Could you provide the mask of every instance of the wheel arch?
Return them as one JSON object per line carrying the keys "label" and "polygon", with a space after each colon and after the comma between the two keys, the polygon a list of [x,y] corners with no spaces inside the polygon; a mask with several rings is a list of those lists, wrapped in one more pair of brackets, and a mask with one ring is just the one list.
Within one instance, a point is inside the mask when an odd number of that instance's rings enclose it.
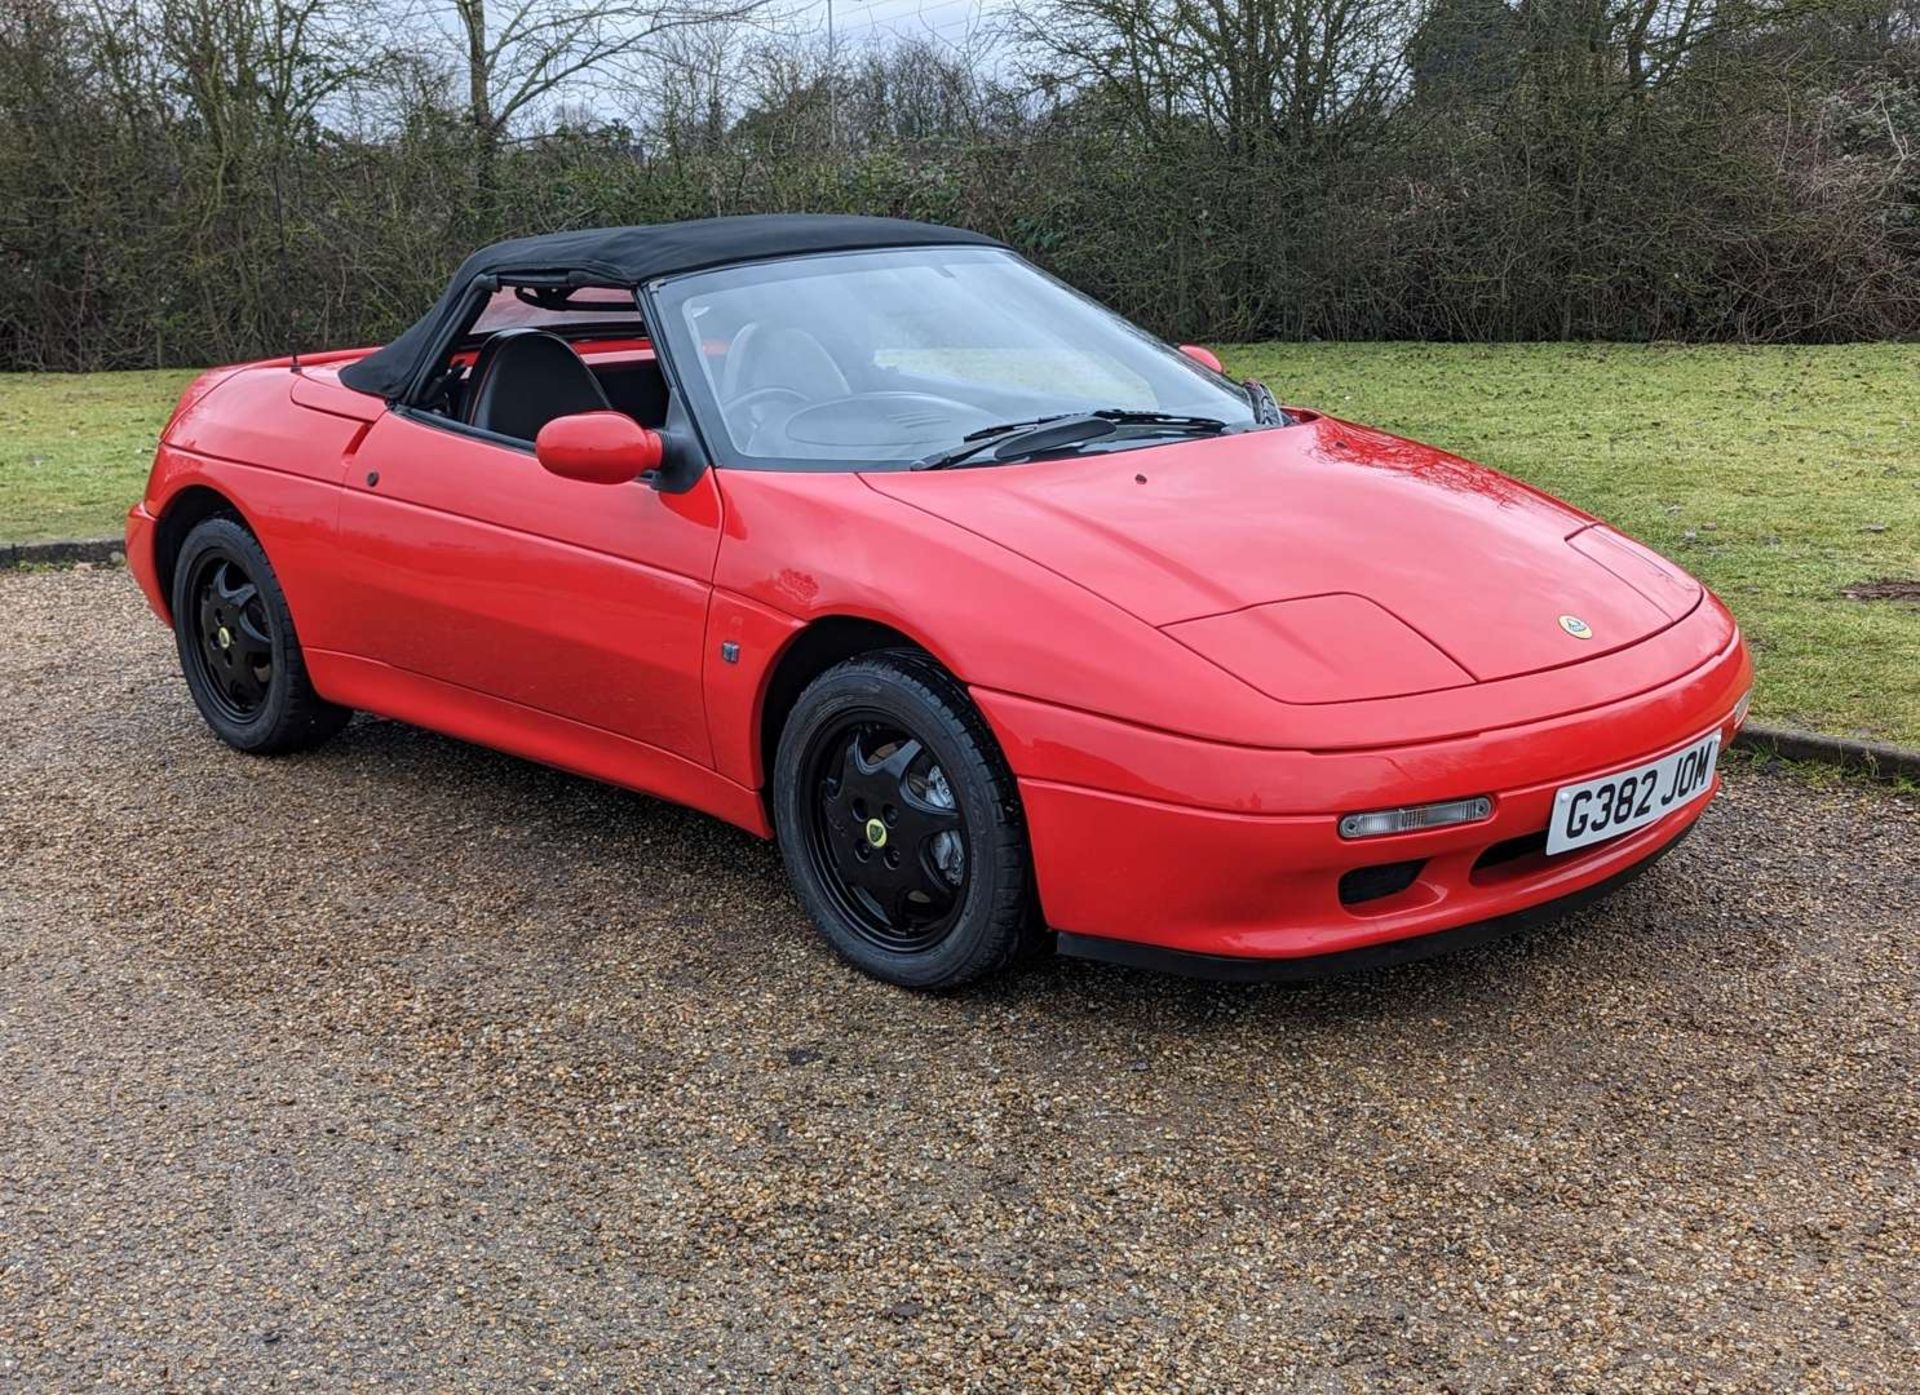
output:
{"label": "wheel arch", "polygon": [[772,774],[780,736],[799,696],[819,676],[837,664],[863,654],[898,649],[912,650],[935,661],[958,681],[964,681],[926,645],[908,633],[882,621],[851,614],[831,614],[815,618],[792,634],[770,665],[760,694],[757,750],[762,801],[771,823]]}
{"label": "wheel arch", "polygon": [[[959,710],[969,740],[999,772],[1003,784],[992,792],[993,802],[1002,812],[996,822],[1013,841],[990,861],[1004,869],[1018,868],[1019,895],[994,903],[1019,912],[1020,926],[995,962],[996,968],[1047,943],[1045,909],[1018,777],[1007,760],[1000,732],[975,700],[963,673],[947,658],[910,631],[878,619],[852,614],[822,615],[794,632],[770,664],[759,716],[761,779],[759,793],[768,828],[778,837],[791,872],[799,855],[791,838],[782,834],[777,802],[793,808],[796,782],[775,780],[779,744],[802,694],[818,677],[847,660],[888,652],[901,654],[905,670],[922,687],[931,686],[944,707]],[[796,892],[824,929],[803,888]],[[795,829],[805,826],[805,811],[798,813]],[[835,940],[841,954],[850,955],[847,947]],[[927,683],[937,675],[949,683]],[[938,690],[945,685],[954,689],[943,696]],[[776,786],[782,786],[780,802],[775,800]]]}
{"label": "wheel arch", "polygon": [[156,520],[154,543],[154,575],[170,621],[175,572],[181,548],[193,528],[210,517],[229,516],[258,538],[257,532],[236,503],[226,494],[206,483],[194,483],[181,488],[169,497]]}

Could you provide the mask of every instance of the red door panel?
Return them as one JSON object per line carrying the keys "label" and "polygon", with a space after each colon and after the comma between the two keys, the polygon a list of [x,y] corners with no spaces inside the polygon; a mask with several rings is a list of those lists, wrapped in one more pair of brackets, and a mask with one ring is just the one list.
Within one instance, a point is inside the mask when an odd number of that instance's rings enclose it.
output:
{"label": "red door panel", "polygon": [[565,480],[546,472],[530,454],[389,412],[373,425],[347,474],[340,521],[340,574],[352,623],[341,644],[347,652],[592,725],[711,764],[701,691],[701,653],[720,518],[720,499],[709,474],[686,495],[663,495],[640,483],[604,485]]}

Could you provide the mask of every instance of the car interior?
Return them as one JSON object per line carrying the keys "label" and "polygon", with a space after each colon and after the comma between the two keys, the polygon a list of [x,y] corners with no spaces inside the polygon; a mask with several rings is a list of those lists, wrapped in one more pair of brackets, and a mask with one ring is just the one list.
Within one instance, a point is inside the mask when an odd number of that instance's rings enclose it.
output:
{"label": "car interior", "polygon": [[649,348],[583,355],[568,338],[552,331],[524,328],[496,332],[474,349],[455,355],[439,380],[422,395],[421,408],[475,428],[529,442],[546,422],[556,417],[584,411],[613,409],[625,413],[644,425],[656,429],[667,420],[668,389],[663,373]]}
{"label": "car interior", "polygon": [[612,409],[658,431],[684,410],[700,419],[705,446],[723,462],[749,468],[842,469],[852,465],[908,466],[1005,424],[1097,410],[1142,410],[1236,420],[1254,411],[1232,388],[1008,256],[957,253],[932,260],[890,252],[705,274],[666,283],[646,305],[657,307],[690,403],[673,404],[641,301],[632,286],[582,285],[553,272],[494,282],[415,407],[510,442],[528,443],[555,417]]}
{"label": "car interior", "polygon": [[1056,407],[1057,391],[993,383],[973,374],[956,379],[931,369],[917,371],[887,362],[867,327],[854,317],[836,322],[809,318],[771,295],[747,304],[716,305],[703,316],[704,372],[724,427],[736,450],[749,457],[783,460],[789,468],[836,467],[848,461],[889,459],[920,454],[994,422],[1034,415]]}
{"label": "car interior", "polygon": [[[447,368],[422,397],[421,408],[488,433],[529,442],[549,420],[572,413],[613,409],[657,430],[667,419],[669,390],[663,371],[638,327],[623,327],[617,342],[607,343],[603,332],[521,326],[500,329],[451,353]],[[928,442],[949,439],[957,426],[974,426],[991,419],[988,414],[927,392],[936,382],[906,381],[912,376],[873,365],[857,387],[819,338],[801,327],[750,321],[717,345],[712,379],[728,423],[762,451],[794,445],[786,428],[800,413],[846,405],[868,411],[882,405],[928,428]],[[824,417],[826,444],[844,447],[847,443]],[[1008,393],[1007,411],[1019,411],[1026,394]]]}
{"label": "car interior", "polygon": [[[854,460],[919,455],[998,421],[1015,420],[1058,409],[1059,391],[968,379],[881,362],[873,347],[767,317],[711,326],[703,368],[734,446],[749,456],[783,460],[789,468],[832,468]],[[548,421],[574,413],[612,409],[656,430],[668,421],[669,386],[645,333],[629,308],[623,325],[515,325],[466,339],[420,403],[425,410],[515,442],[531,442]]]}
{"label": "car interior", "polygon": [[[788,468],[836,468],[851,460],[883,460],[917,456],[995,423],[1060,410],[1062,383],[997,382],[975,370],[950,378],[933,362],[909,366],[884,360],[881,347],[854,325],[801,320],[775,298],[754,297],[707,316],[702,327],[703,372],[733,446],[746,456],[782,460]],[[612,409],[657,430],[669,419],[669,387],[631,294],[608,289],[511,286],[496,291],[417,404],[420,409],[514,442],[531,442],[551,419],[576,413]],[[990,345],[975,356],[989,358],[997,351]]]}
{"label": "car interior", "polygon": [[602,288],[570,288],[559,292],[543,287],[504,286],[481,311],[467,335],[450,351],[445,367],[422,393],[418,405],[422,410],[515,441],[532,441],[547,422],[561,416],[596,410],[617,410],[654,429],[667,418],[668,388],[629,293]]}

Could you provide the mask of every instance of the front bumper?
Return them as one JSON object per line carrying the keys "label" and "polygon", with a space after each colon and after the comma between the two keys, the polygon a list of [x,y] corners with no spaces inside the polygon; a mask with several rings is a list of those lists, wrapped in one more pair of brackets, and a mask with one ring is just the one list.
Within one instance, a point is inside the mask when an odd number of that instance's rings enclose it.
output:
{"label": "front bumper", "polygon": [[[1681,675],[1613,701],[1529,723],[1433,741],[1312,752],[1224,746],[975,690],[1019,780],[1044,913],[1064,952],[1255,978],[1310,975],[1365,962],[1397,961],[1512,928],[1513,917],[1552,914],[1571,899],[1596,895],[1638,871],[1690,829],[1717,790],[1658,821],[1608,841],[1549,858],[1543,846],[1554,794],[1562,786],[1640,764],[1719,730],[1725,746],[1735,732],[1734,707],[1751,685],[1751,663],[1731,624]],[[1340,838],[1337,823],[1346,812],[1490,795],[1493,813],[1480,822],[1365,839]],[[1346,877],[1416,864],[1418,869],[1394,889],[1362,896],[1342,889]],[[1268,961],[1228,971],[1220,960]]]}
{"label": "front bumper", "polygon": [[127,515],[125,552],[128,567],[155,614],[165,623],[172,622],[157,574],[155,547],[156,520],[147,510],[143,502],[132,506]]}
{"label": "front bumper", "polygon": [[1258,958],[1200,953],[1129,941],[1066,933],[1057,936],[1057,953],[1156,971],[1227,982],[1305,982],[1346,973],[1385,968],[1482,945],[1555,920],[1609,894],[1642,874],[1683,839],[1693,826],[1691,822],[1640,860],[1584,889],[1541,904],[1463,926],[1344,950],[1290,958]]}

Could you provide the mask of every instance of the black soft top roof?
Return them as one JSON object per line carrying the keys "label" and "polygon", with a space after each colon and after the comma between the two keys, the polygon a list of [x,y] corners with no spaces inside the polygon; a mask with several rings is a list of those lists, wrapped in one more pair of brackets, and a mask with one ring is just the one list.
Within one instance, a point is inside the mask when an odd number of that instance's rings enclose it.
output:
{"label": "black soft top roof", "polygon": [[814,253],[939,244],[1001,246],[996,240],[965,230],[906,220],[835,215],[762,215],[561,232],[499,242],[475,252],[460,265],[445,292],[428,313],[389,344],[342,370],[339,380],[355,390],[392,399],[400,395],[466,305],[468,289],[477,277],[577,273],[600,285],[636,285],[662,276],[742,262]]}

